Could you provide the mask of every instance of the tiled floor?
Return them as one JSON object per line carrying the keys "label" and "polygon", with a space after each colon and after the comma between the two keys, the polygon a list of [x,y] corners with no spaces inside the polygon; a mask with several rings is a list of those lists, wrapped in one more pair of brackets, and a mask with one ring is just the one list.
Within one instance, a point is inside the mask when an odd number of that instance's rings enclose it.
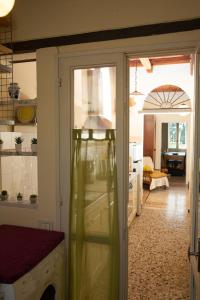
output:
{"label": "tiled floor", "polygon": [[189,266],[187,258],[187,253],[189,242],[189,228],[188,199],[188,188],[176,177],[176,181],[170,183],[170,188],[167,190],[162,189],[151,191],[147,199],[140,217],[136,217],[130,227],[129,234],[129,300],[166,300],[189,299]]}

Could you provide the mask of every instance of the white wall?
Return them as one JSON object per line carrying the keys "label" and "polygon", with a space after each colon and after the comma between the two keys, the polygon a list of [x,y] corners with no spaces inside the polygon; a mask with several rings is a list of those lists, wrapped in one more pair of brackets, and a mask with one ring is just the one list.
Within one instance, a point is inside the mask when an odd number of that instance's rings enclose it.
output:
{"label": "white wall", "polygon": [[[187,94],[190,99],[193,99],[194,91],[194,79],[191,73],[191,68],[189,62],[188,64],[184,64],[162,65],[153,67],[153,72],[151,73],[146,72],[145,68],[141,67],[137,67],[137,89],[145,95],[140,97],[140,101],[144,101],[147,96],[153,89],[162,85],[174,85],[179,87],[183,89]],[[130,93],[135,89],[135,68],[130,66]]]}
{"label": "white wall", "polygon": [[140,114],[137,112],[142,110],[142,103],[138,98],[135,105],[131,107],[129,107],[129,138],[130,142],[143,143],[143,135],[144,119],[143,114]]}
{"label": "white wall", "polygon": [[106,0],[99,1],[93,0],[67,0],[52,1],[46,0],[17,0],[13,11],[14,15],[13,20],[14,40],[27,40],[55,36],[67,35],[109,29],[164,22],[194,18],[199,17],[200,5],[199,0],[184,1],[176,0],[156,0],[152,1],[142,0],[126,0],[122,1]]}
{"label": "white wall", "polygon": [[20,88],[20,99],[33,99],[37,97],[37,84],[36,80],[37,76],[36,71],[36,62],[29,62],[25,63],[19,63],[13,64],[13,82],[17,82]]}

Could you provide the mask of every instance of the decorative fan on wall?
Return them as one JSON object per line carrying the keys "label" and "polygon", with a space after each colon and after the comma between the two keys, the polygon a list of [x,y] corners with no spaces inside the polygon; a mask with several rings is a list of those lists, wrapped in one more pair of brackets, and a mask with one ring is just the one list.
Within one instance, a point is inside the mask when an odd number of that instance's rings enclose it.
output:
{"label": "decorative fan on wall", "polygon": [[185,91],[180,88],[180,87],[172,85],[163,85],[154,89],[149,93],[144,101],[144,105],[143,110],[152,110],[161,109],[165,110],[170,109],[190,109],[191,107],[191,101]]}

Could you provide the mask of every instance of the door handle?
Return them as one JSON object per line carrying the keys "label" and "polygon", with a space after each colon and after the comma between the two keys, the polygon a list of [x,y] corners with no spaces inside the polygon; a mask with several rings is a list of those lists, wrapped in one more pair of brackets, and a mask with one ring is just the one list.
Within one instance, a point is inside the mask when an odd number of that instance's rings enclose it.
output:
{"label": "door handle", "polygon": [[200,248],[200,238],[198,238],[198,251],[194,252],[196,251],[192,251],[191,252],[190,247],[189,245],[188,252],[188,258],[190,262],[190,257],[193,256],[197,257],[198,262],[197,269],[199,273],[200,271],[200,250],[199,252]]}

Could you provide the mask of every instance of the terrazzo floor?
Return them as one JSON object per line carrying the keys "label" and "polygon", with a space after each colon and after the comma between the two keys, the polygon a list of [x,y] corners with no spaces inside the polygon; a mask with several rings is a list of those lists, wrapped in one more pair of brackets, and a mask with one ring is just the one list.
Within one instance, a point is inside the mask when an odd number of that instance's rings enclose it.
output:
{"label": "terrazzo floor", "polygon": [[168,190],[162,189],[158,189],[150,192],[145,203],[141,216],[135,218],[129,229],[129,281],[128,300],[166,300],[189,299],[189,265],[187,257],[187,253],[189,241],[190,216],[188,212],[188,190],[181,178],[176,178],[170,182],[170,187]]}

